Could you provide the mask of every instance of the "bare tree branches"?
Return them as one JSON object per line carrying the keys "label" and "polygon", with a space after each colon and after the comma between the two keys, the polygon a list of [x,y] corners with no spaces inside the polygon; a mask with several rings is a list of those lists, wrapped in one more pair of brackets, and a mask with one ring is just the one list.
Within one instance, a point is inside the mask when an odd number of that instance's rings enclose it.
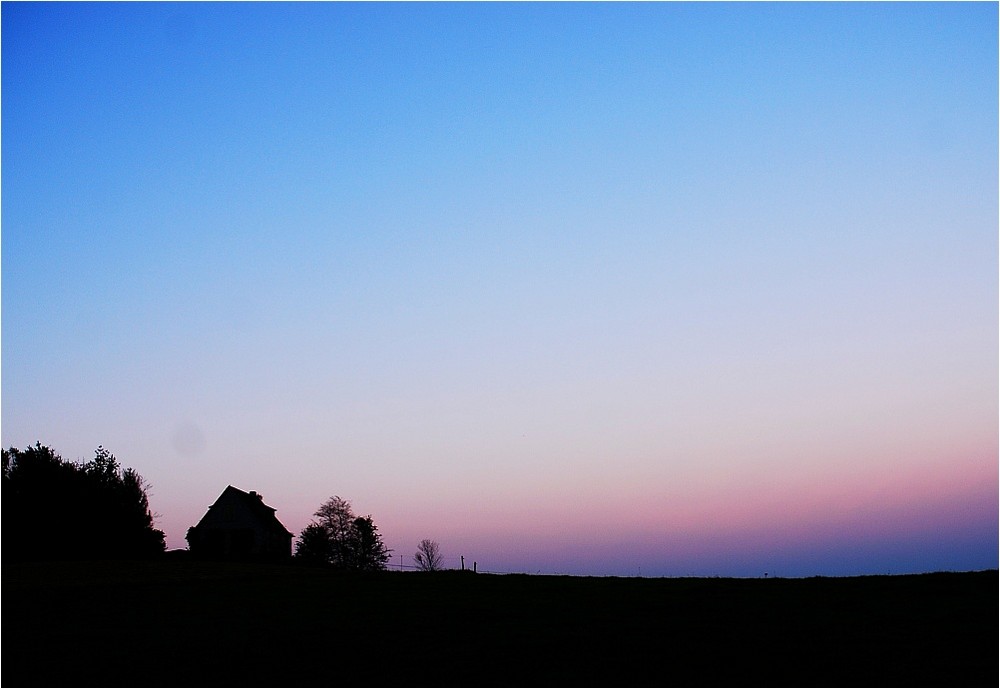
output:
{"label": "bare tree branches", "polygon": [[443,558],[440,552],[440,547],[438,543],[429,539],[423,539],[418,546],[418,552],[413,556],[419,570],[426,571],[437,571],[443,568]]}

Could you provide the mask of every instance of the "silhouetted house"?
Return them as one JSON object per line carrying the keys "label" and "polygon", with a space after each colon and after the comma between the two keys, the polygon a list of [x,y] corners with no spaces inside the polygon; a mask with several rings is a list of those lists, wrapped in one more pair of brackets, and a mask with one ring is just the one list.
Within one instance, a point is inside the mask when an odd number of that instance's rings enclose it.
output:
{"label": "silhouetted house", "polygon": [[291,545],[293,536],[275,516],[276,509],[263,504],[262,496],[253,491],[248,493],[229,485],[223,492],[196,526],[189,528],[187,539],[191,553],[200,557],[234,559],[285,559],[291,557]]}

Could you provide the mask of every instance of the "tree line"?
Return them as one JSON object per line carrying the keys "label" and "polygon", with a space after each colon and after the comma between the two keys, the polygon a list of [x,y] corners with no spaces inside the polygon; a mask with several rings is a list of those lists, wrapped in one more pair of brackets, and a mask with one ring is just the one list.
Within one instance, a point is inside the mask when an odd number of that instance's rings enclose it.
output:
{"label": "tree line", "polygon": [[[51,448],[38,442],[33,447],[3,449],[2,504],[4,555],[12,560],[101,559],[144,557],[165,552],[165,532],[155,528],[148,498],[149,485],[134,468],[123,468],[112,453],[100,445],[89,462],[68,462]],[[391,556],[371,515],[357,516],[348,500],[334,495],[316,510],[313,521],[301,531],[293,556],[302,563],[328,566],[339,570],[367,572],[385,570]],[[425,538],[412,558],[418,570],[433,571],[444,569],[439,543]]]}
{"label": "tree line", "polygon": [[329,565],[338,569],[360,571],[373,571],[384,570],[392,551],[386,547],[371,516],[356,516],[353,512],[350,502],[338,496],[333,496],[319,507],[314,515],[315,519],[301,533],[297,544],[295,556],[303,562]]}
{"label": "tree line", "polygon": [[2,505],[4,556],[16,560],[24,560],[145,557],[165,551],[165,534],[154,527],[154,516],[150,509],[147,494],[149,486],[135,469],[122,467],[112,453],[99,445],[93,459],[87,462],[67,461],[50,448],[37,443],[22,450],[13,447],[2,450]]}
{"label": "tree line", "polygon": [[[386,569],[392,552],[385,545],[371,515],[355,516],[350,502],[339,496],[333,496],[321,505],[314,515],[315,519],[301,531],[294,555],[299,561],[310,564],[320,564],[347,571],[378,571]],[[435,571],[443,569],[443,560],[438,542],[425,539],[418,546],[418,551],[413,557],[417,569],[424,571]]]}

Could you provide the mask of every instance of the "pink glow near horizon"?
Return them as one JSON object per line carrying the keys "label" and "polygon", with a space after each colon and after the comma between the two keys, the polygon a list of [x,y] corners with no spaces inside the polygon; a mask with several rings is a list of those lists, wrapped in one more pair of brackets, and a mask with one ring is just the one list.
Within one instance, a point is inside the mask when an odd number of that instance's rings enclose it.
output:
{"label": "pink glow near horizon", "polygon": [[669,569],[670,561],[694,564],[748,553],[793,552],[813,548],[888,544],[905,538],[950,539],[997,523],[997,478],[987,459],[956,459],[949,464],[927,464],[887,477],[883,467],[842,477],[800,477],[799,483],[732,485],[727,490],[709,489],[685,494],[682,490],[641,491],[627,497],[599,492],[527,499],[523,496],[509,503],[439,505],[408,514],[384,508],[380,522],[388,542],[407,565],[419,539],[429,537],[438,540],[449,555],[481,553],[483,565],[502,570],[512,561],[544,560],[557,554],[566,562],[577,560],[612,571],[621,566],[618,558],[643,560]]}
{"label": "pink glow near horizon", "polygon": [[[906,540],[920,539],[928,547],[947,547],[947,541],[996,528],[998,483],[995,449],[981,442],[944,455],[939,447],[919,450],[911,443],[859,462],[832,461],[838,454],[827,448],[823,463],[797,465],[778,458],[769,465],[756,458],[749,467],[733,464],[674,471],[674,481],[644,465],[568,473],[563,481],[553,473],[539,473],[537,483],[508,487],[502,479],[489,484],[479,482],[423,493],[410,483],[384,480],[375,492],[360,484],[330,491],[350,500],[359,514],[372,514],[393,554],[391,565],[410,564],[417,543],[424,538],[439,540],[451,566],[459,566],[458,554],[479,560],[484,570],[507,571],[549,565],[555,570],[566,570],[577,561],[580,573],[619,573],[625,568],[648,573],[710,572],[730,561],[747,562],[797,552],[872,548],[872,561]],[[242,484],[235,486],[261,492],[287,528],[297,535],[327,495],[310,485],[307,491],[283,492],[280,486]],[[223,486],[187,503],[185,523],[163,521],[171,548],[183,548],[185,528],[198,520]]]}

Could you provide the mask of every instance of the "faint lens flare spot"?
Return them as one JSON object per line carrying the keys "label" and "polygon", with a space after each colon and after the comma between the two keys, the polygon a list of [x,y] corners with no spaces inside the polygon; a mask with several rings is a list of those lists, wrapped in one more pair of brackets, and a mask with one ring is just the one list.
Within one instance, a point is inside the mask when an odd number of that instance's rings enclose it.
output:
{"label": "faint lens flare spot", "polygon": [[204,433],[197,424],[190,422],[183,422],[176,425],[171,437],[171,443],[176,452],[182,455],[191,457],[199,455],[205,448],[206,442]]}

